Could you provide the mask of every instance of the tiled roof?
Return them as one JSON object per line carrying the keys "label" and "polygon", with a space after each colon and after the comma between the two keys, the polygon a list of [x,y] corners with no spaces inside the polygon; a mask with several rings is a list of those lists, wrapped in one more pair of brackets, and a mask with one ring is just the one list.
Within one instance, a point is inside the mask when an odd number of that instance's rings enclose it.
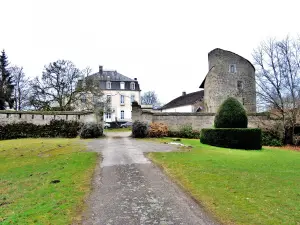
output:
{"label": "tiled roof", "polygon": [[195,92],[194,92],[184,95],[181,96],[174,99],[159,109],[166,109],[178,107],[187,105],[191,105],[198,101],[202,100],[204,95],[204,91],[203,90]]}

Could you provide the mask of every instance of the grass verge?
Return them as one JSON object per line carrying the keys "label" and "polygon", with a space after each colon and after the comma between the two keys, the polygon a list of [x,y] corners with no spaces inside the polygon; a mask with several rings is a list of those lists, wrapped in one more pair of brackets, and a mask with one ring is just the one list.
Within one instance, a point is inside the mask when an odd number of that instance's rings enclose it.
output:
{"label": "grass verge", "polygon": [[[152,160],[163,168],[168,175],[169,175],[184,188],[208,210],[218,217],[220,221],[227,224],[300,224],[300,153],[293,151],[274,149],[264,149],[261,151],[249,151],[228,149],[201,144],[198,140],[192,140],[182,139],[182,143],[193,146],[193,150],[182,152],[152,153],[148,155]],[[163,139],[164,142],[169,139]]]}
{"label": "grass verge", "polygon": [[86,148],[76,139],[21,139],[15,140],[0,141],[0,224],[70,224],[73,222],[80,222],[84,198],[90,189],[92,175],[97,161],[97,154],[85,151]]}

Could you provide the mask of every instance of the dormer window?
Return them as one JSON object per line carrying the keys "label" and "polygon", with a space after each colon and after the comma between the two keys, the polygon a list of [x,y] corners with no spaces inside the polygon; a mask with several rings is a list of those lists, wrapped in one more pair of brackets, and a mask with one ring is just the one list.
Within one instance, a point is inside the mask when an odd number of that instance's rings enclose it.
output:
{"label": "dormer window", "polygon": [[133,82],[130,83],[130,88],[131,90],[135,90],[135,83]]}
{"label": "dormer window", "polygon": [[230,66],[229,64],[229,72],[232,73],[236,73],[236,65],[235,64],[231,64]]}
{"label": "dormer window", "polygon": [[112,82],[108,81],[106,83],[106,89],[111,89],[111,83]]}
{"label": "dormer window", "polygon": [[120,89],[125,89],[125,83],[124,82],[120,82]]}

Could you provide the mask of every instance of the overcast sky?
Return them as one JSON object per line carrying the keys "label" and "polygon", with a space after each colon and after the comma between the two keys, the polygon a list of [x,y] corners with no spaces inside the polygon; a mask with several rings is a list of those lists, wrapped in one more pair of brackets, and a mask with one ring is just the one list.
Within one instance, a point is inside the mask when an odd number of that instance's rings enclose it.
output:
{"label": "overcast sky", "polygon": [[24,67],[25,74],[31,77],[40,76],[45,64],[60,59],[72,60],[77,66],[82,69],[89,65],[96,73],[100,64],[106,69],[116,70],[126,76],[133,78],[138,78],[142,91],[155,90],[160,100],[165,103],[180,95],[184,91],[188,92],[198,91],[201,83],[208,70],[207,53],[216,47],[232,51],[252,61],[251,52],[262,41],[270,37],[276,37],[281,38],[287,35],[294,36],[299,33],[299,11],[300,1],[294,0],[257,0],[245,1],[221,0],[217,1],[183,0],[179,1],[173,0],[121,0],[117,1],[111,0],[104,1],[98,0],[93,1],[87,0],[17,0],[0,0],[0,49],[5,49],[11,63]]}

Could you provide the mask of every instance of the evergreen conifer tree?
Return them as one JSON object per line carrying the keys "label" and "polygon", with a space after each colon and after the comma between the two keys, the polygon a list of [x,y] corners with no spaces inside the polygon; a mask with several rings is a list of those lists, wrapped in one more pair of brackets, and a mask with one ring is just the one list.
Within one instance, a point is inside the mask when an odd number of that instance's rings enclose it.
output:
{"label": "evergreen conifer tree", "polygon": [[4,49],[1,53],[0,58],[0,110],[4,110],[6,107],[6,103],[8,103],[9,108],[12,108],[13,106],[14,101],[13,98],[13,90],[14,88],[12,76],[10,72],[8,67],[9,65],[7,57],[5,52]]}

